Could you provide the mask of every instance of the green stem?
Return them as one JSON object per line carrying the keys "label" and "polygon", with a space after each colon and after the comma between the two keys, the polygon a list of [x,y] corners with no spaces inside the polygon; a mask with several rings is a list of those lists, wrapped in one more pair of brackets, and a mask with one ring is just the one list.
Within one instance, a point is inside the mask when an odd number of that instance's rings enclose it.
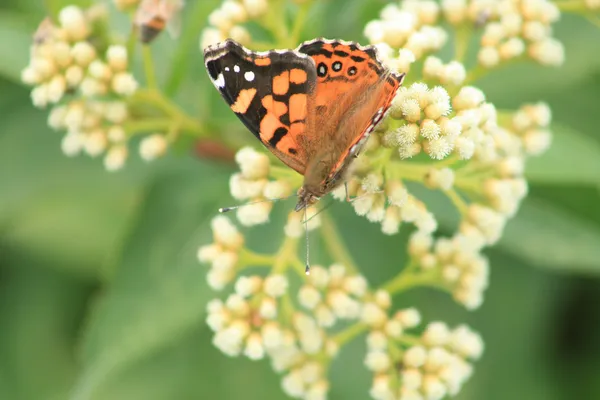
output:
{"label": "green stem", "polygon": [[297,251],[298,239],[286,236],[285,240],[280,249],[276,255],[273,265],[272,273],[276,274],[279,273],[284,273],[287,268],[292,264],[292,260],[297,259]]}
{"label": "green stem", "polygon": [[134,120],[126,122],[123,125],[124,131],[130,135],[138,133],[147,132],[160,132],[165,131],[169,129],[173,126],[173,120],[169,118],[166,118],[147,118],[138,120]]}
{"label": "green stem", "polygon": [[454,59],[462,63],[465,59],[468,49],[472,31],[470,26],[462,24],[458,27],[455,32],[455,50]]}
{"label": "green stem", "polygon": [[566,0],[553,3],[558,7],[561,12],[582,13],[592,12],[585,4],[583,0]]}
{"label": "green stem", "polygon": [[459,195],[457,191],[453,189],[451,189],[444,191],[444,192],[463,216],[467,214],[468,206],[464,199]]}
{"label": "green stem", "polygon": [[368,329],[367,325],[360,323],[356,323],[343,330],[334,336],[333,339],[338,345],[340,347],[352,340],[356,337],[364,332]]}
{"label": "green stem", "polygon": [[301,5],[298,12],[296,13],[295,18],[294,24],[291,31],[291,42],[295,43],[299,42],[301,32],[303,28],[311,6],[312,1],[308,1]]}
{"label": "green stem", "polygon": [[157,89],[157,83],[155,71],[152,56],[151,49],[149,45],[142,45],[143,64],[146,78],[146,82],[149,89]]}
{"label": "green stem", "polygon": [[137,42],[137,37],[136,33],[134,29],[131,29],[130,33],[127,40],[126,45],[128,57],[130,61],[134,59],[135,55],[135,51]]}
{"label": "green stem", "polygon": [[252,252],[252,251],[244,248],[240,253],[240,265],[245,266],[266,266],[271,267],[275,262],[275,257],[271,255],[266,255]]}
{"label": "green stem", "polygon": [[479,80],[488,74],[491,70],[480,65],[477,65],[475,68],[468,72],[464,85],[470,85]]}
{"label": "green stem", "polygon": [[359,270],[343,241],[331,217],[327,214],[323,212],[321,219],[321,231],[324,243],[333,259],[338,261],[351,271],[355,273],[359,273]]}
{"label": "green stem", "polygon": [[433,166],[430,164],[412,162],[400,161],[390,161],[389,165],[385,168],[391,178],[402,179],[412,181],[422,182],[425,175]]}
{"label": "green stem", "polygon": [[270,3],[269,11],[261,20],[262,25],[270,31],[275,39],[277,47],[289,48],[294,46],[294,43],[292,43],[290,33],[286,25],[286,19],[281,17],[285,15],[285,1],[277,0]]}
{"label": "green stem", "polygon": [[174,124],[178,124],[183,131],[194,133],[196,137],[204,137],[208,136],[208,132],[206,130],[200,123],[200,122],[184,113],[180,108],[162,95],[159,91],[151,89],[140,89],[129,100],[131,104],[144,104],[153,106],[161,110],[172,118]]}
{"label": "green stem", "polygon": [[426,286],[441,287],[445,288],[440,281],[439,272],[434,269],[429,271],[413,271],[413,268],[407,267],[395,277],[381,287],[384,290],[391,294],[396,294],[418,286]]}
{"label": "green stem", "polygon": [[413,346],[417,346],[421,344],[421,339],[418,337],[413,335],[403,334],[402,336],[397,339],[401,344],[412,347]]}

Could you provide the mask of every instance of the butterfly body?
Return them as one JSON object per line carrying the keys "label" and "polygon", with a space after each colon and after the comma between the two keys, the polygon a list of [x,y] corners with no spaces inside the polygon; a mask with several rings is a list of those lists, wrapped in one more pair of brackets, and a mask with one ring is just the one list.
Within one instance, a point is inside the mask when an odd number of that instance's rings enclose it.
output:
{"label": "butterfly body", "polygon": [[378,122],[382,119],[402,82],[403,76],[387,70],[380,62],[373,47],[363,47],[355,43],[336,40],[317,39],[301,44],[296,50],[275,50],[264,52],[253,52],[230,39],[208,48],[204,52],[206,68],[212,81],[232,110],[253,134],[276,156],[287,165],[305,177],[299,192],[296,210],[300,210],[314,203],[342,183],[349,166]]}

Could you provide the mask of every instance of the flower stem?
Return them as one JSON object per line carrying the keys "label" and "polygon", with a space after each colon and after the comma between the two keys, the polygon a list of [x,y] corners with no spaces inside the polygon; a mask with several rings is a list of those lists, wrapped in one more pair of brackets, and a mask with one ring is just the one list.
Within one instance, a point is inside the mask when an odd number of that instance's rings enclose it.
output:
{"label": "flower stem", "polygon": [[299,11],[296,14],[294,24],[291,30],[291,41],[294,43],[300,42],[299,41],[300,34],[304,25],[310,8],[312,4],[312,0],[300,5]]}
{"label": "flower stem", "polygon": [[164,131],[168,130],[173,124],[173,120],[169,118],[147,118],[138,120],[134,120],[126,122],[123,125],[125,132],[131,135],[143,132]]}
{"label": "flower stem", "polygon": [[332,339],[337,343],[339,347],[341,347],[353,339],[367,330],[368,326],[362,323],[356,323],[336,334]]}
{"label": "flower stem", "polygon": [[462,216],[466,215],[468,208],[468,206],[464,199],[461,197],[455,189],[451,189],[444,191],[446,195],[452,202],[459,211]]}
{"label": "flower stem", "polygon": [[560,12],[582,13],[585,13],[590,11],[582,0],[565,0],[563,1],[558,1],[553,3],[559,8]]}
{"label": "flower stem", "polygon": [[423,272],[418,271],[414,271],[414,269],[409,266],[402,271],[391,280],[382,286],[382,289],[391,294],[396,294],[418,286],[426,286],[443,287],[440,282],[439,273],[435,269]]}
{"label": "flower stem", "polygon": [[455,34],[455,50],[454,59],[462,63],[466,56],[468,49],[472,31],[470,27],[466,25],[461,25],[456,29]]}
{"label": "flower stem", "polygon": [[286,236],[286,238],[280,249],[275,257],[273,265],[272,273],[276,274],[279,273],[284,273],[287,268],[294,263],[291,261],[297,258],[297,251],[298,239]]}
{"label": "flower stem", "polygon": [[475,82],[479,80],[483,77],[489,73],[490,69],[484,67],[480,65],[477,65],[476,67],[468,72],[467,77],[464,84],[467,85],[473,84]]}
{"label": "flower stem", "polygon": [[331,217],[327,213],[322,213],[322,221],[321,225],[322,235],[325,245],[333,259],[337,260],[352,272],[357,273],[359,270],[342,239]]}
{"label": "flower stem", "polygon": [[151,49],[149,45],[142,45],[143,64],[146,78],[147,87],[151,89],[157,89],[157,82],[156,77],[153,60],[152,58]]}
{"label": "flower stem", "polygon": [[240,263],[244,266],[272,266],[275,262],[275,257],[271,255],[267,255],[255,253],[249,250],[244,248],[240,253]]}
{"label": "flower stem", "polygon": [[[172,124],[178,125],[183,130],[194,134],[195,137],[209,137],[208,133],[204,127],[200,123],[200,122],[184,113],[178,106],[165,97],[158,90],[150,89],[139,89],[130,99],[130,105],[143,104],[150,105],[159,109],[172,118]],[[160,131],[163,126],[159,124],[161,126],[153,127],[146,125],[146,129],[151,130],[158,127]]]}

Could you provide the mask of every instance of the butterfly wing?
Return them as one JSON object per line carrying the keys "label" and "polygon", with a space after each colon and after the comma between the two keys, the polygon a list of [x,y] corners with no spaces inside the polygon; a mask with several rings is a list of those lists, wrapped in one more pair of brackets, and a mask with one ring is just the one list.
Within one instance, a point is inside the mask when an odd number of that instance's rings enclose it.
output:
{"label": "butterfly wing", "polygon": [[314,167],[310,167],[305,176],[305,184],[314,187],[321,186],[323,192],[331,190],[351,160],[358,152],[378,122],[383,118],[404,78],[404,74],[398,74],[385,68],[378,59],[376,49],[371,46],[361,46],[356,43],[334,40],[316,39],[299,45],[297,51],[308,55],[314,60],[317,76],[316,88],[309,102],[308,115],[314,115],[314,125],[324,134],[310,141],[306,150],[308,159],[313,160]]}
{"label": "butterfly wing", "polygon": [[261,53],[249,51],[235,41],[229,39],[219,44],[208,47],[204,53],[206,69],[212,81],[232,110],[251,132],[273,153],[286,164],[298,172],[304,174],[306,163],[305,146],[301,144],[306,129],[306,120],[309,98],[314,92],[316,80],[315,64],[311,58],[304,54],[288,50],[273,51]]}

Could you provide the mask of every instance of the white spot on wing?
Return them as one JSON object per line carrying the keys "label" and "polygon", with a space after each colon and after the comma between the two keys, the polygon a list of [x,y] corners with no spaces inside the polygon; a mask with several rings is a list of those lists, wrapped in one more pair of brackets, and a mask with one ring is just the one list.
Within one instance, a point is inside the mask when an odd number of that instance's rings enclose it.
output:
{"label": "white spot on wing", "polygon": [[214,84],[219,88],[223,88],[225,85],[225,81],[224,77],[222,73],[220,73],[217,78],[217,79],[214,80]]}
{"label": "white spot on wing", "polygon": [[229,73],[230,69],[229,67],[225,67],[224,69],[227,73],[228,71]]}
{"label": "white spot on wing", "polygon": [[244,77],[246,80],[250,82],[254,80],[255,76],[254,72],[250,71],[246,71],[248,72],[245,72]]}
{"label": "white spot on wing", "polygon": [[234,71],[234,72],[239,73],[240,71],[240,67],[237,65],[236,65],[233,67]]}

